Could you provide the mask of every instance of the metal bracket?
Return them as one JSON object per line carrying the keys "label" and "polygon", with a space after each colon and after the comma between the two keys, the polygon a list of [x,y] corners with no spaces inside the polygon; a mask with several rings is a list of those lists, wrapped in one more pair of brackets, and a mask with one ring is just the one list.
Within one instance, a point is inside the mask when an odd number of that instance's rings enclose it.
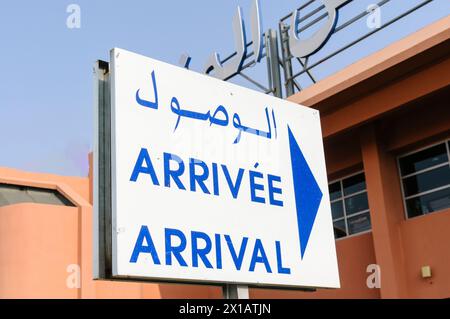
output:
{"label": "metal bracket", "polygon": [[223,287],[223,293],[224,299],[249,299],[249,290],[248,286],[244,285],[228,284]]}

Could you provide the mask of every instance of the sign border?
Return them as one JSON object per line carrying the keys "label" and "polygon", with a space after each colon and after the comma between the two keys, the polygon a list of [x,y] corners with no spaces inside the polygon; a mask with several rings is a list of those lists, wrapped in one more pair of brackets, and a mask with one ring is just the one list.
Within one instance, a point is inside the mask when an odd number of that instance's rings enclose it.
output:
{"label": "sign border", "polygon": [[94,164],[93,171],[93,273],[94,279],[107,280],[162,284],[180,284],[214,286],[225,287],[231,285],[246,285],[250,288],[275,289],[306,291],[314,291],[318,288],[325,289],[334,289],[327,287],[301,286],[295,285],[260,284],[241,282],[231,282],[211,280],[176,279],[166,278],[154,278],[134,276],[113,276],[113,261],[112,248],[113,244],[112,195],[112,123],[112,95],[110,66],[109,62],[99,60],[95,63],[94,70],[94,149],[93,160]]}

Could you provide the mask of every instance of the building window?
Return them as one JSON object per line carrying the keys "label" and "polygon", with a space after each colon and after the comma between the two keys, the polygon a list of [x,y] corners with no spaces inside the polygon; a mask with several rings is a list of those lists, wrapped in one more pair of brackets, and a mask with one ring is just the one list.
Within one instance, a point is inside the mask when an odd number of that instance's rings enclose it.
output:
{"label": "building window", "polygon": [[449,160],[450,156],[449,147],[449,141],[447,141],[400,157],[398,161],[399,165],[403,195],[406,214],[408,218],[424,215],[429,213],[445,209],[450,207],[450,165]]}
{"label": "building window", "polygon": [[56,190],[50,189],[38,188],[19,185],[4,184],[0,184],[0,207],[19,203],[38,203],[55,205],[74,206],[70,201]]}
{"label": "building window", "polygon": [[365,178],[364,172],[362,172],[331,183],[329,185],[329,189],[333,222],[336,239],[355,234],[367,231],[371,229],[371,225]]}

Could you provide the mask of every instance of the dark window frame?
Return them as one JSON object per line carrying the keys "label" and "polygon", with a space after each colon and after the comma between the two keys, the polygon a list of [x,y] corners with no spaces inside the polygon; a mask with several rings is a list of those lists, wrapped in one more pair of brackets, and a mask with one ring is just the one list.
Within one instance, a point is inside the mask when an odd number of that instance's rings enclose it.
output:
{"label": "dark window frame", "polygon": [[363,174],[365,180],[365,174],[364,169],[356,172],[331,181],[328,184],[329,187],[336,183],[340,183],[340,197],[332,200],[330,199],[330,208],[332,203],[338,202],[342,202],[343,216],[338,218],[332,218],[333,228],[334,230],[334,223],[338,222],[343,220],[345,225],[345,231],[346,235],[341,237],[335,238],[335,240],[338,240],[360,235],[373,231],[372,230],[371,220],[370,223],[370,228],[366,230],[357,233],[349,234],[348,218],[349,219],[368,213],[370,218],[370,207],[365,210],[358,211],[352,214],[347,214],[347,209],[345,204],[345,200],[351,197],[366,193],[368,197],[367,184],[365,181],[365,188],[362,190],[346,195],[344,191],[344,185],[343,181],[359,175]]}
{"label": "dark window frame", "polygon": [[[433,188],[426,191],[415,193],[416,194],[405,196],[405,188],[403,183],[404,179],[405,179],[435,170],[443,167],[450,166],[450,139],[445,139],[419,148],[416,148],[408,152],[402,154],[397,157],[397,166],[399,177],[401,189],[405,220],[411,219],[428,215],[434,213],[444,211],[450,208],[450,206],[442,209],[436,210],[431,212],[423,213],[419,215],[410,217],[408,212],[408,208],[407,201],[411,199],[418,198],[444,190],[450,189],[450,182],[443,186]],[[402,175],[401,163],[401,159],[413,155],[440,145],[444,145],[446,150],[447,156],[447,161],[436,164],[414,172]]]}

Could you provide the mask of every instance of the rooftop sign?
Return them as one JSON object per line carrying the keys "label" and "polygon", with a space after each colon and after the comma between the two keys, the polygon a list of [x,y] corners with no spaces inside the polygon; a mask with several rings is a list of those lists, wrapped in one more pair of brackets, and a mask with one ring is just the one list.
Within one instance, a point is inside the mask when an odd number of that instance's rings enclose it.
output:
{"label": "rooftop sign", "polygon": [[111,141],[110,156],[102,157],[98,152],[100,144],[96,146],[96,189],[103,173],[101,167],[109,167],[101,158],[111,162],[111,183],[102,187],[110,188],[111,200],[110,223],[106,222],[97,234],[100,244],[95,248],[106,257],[98,263],[97,276],[102,277],[110,270],[109,278],[131,278],[151,280],[198,282],[215,284],[234,283],[258,286],[319,287],[340,287],[328,191],[319,114],[315,110],[191,71],[119,49],[111,51],[109,79],[111,94],[111,117],[104,122],[110,130],[97,126],[101,141]]}
{"label": "rooftop sign", "polygon": [[[213,52],[208,59],[203,69],[204,73],[223,80],[227,80],[237,74],[243,69],[245,60],[249,55],[246,48],[251,44],[253,48],[254,62],[259,63],[263,57],[264,41],[263,26],[260,11],[260,0],[254,0],[251,8],[250,21],[252,40],[249,44],[247,40],[245,24],[240,6],[238,6],[237,11],[232,21],[232,27],[234,35],[235,51],[233,55],[222,60],[217,52]],[[300,20],[300,10],[296,9],[291,15],[290,29],[288,35],[290,50],[293,57],[300,58],[305,58],[318,51],[324,45],[331,35],[336,26],[338,15],[338,9],[349,3],[352,0],[322,0],[324,9],[327,13],[325,22],[321,28],[317,31],[308,39],[300,39],[297,32]],[[190,63],[191,57],[187,55],[182,55],[180,64],[188,68]]]}
{"label": "rooftop sign", "polygon": [[[441,16],[445,9],[439,10],[439,1],[427,0],[402,2],[390,0],[364,1],[342,0],[302,0],[292,12],[279,20],[277,33],[273,28],[265,29],[262,23],[260,0],[254,0],[250,9],[249,18],[245,19],[239,6],[232,20],[234,44],[232,54],[225,56],[213,51],[203,65],[201,72],[226,81],[236,78],[256,89],[278,97],[289,96],[311,85],[342,68],[383,47],[392,41],[392,34],[387,35],[385,40],[373,42],[363,47],[356,47],[377,33],[422,9],[427,10],[430,17]],[[249,69],[263,63],[267,64],[267,82],[263,77],[248,74]],[[190,69],[192,58],[185,52],[180,59],[180,65]],[[424,20],[420,20],[415,26],[422,24]],[[404,29],[414,31],[416,27]],[[395,32],[399,34],[394,37],[401,37],[401,33]]]}

